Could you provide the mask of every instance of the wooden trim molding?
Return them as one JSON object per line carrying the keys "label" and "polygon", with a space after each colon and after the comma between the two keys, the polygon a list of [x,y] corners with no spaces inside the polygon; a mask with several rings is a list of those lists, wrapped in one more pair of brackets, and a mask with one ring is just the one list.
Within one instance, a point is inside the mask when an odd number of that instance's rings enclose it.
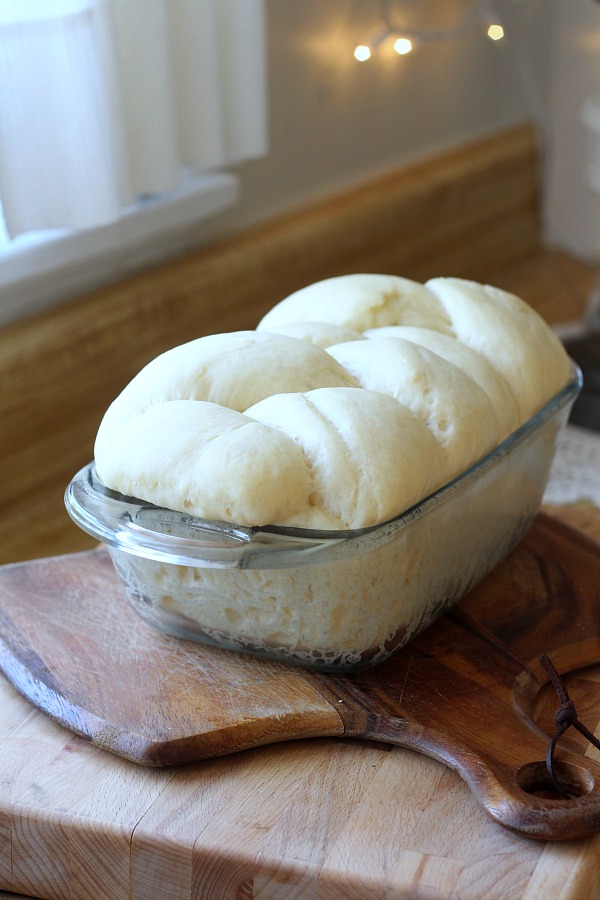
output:
{"label": "wooden trim molding", "polygon": [[0,330],[1,421],[0,468],[0,563],[90,547],[91,541],[68,520],[61,496],[70,477],[92,457],[93,440],[103,411],[129,379],[152,357],[172,346],[210,332],[252,328],[269,307],[295,289],[327,276],[356,271],[390,272],[421,280],[434,275],[455,275],[493,282],[496,274],[527,263],[539,249],[536,140],[532,128],[523,126],[405,168],[314,206],[131,277],[116,284]]}

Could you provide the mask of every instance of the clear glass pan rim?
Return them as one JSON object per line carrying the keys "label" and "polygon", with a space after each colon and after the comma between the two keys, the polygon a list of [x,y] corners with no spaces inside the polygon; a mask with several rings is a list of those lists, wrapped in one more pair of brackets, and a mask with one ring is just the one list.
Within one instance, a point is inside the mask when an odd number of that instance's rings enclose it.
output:
{"label": "clear glass pan rim", "polygon": [[[384,540],[449,500],[503,461],[513,450],[576,399],[583,385],[581,370],[572,362],[570,378],[564,387],[527,421],[481,459],[430,495],[388,521],[361,529],[342,531],[323,531],[274,525],[250,528],[202,519],[171,510],[159,508],[136,498],[126,497],[108,489],[96,478],[94,462],[89,463],[75,475],[65,491],[65,505],[70,516],[80,528],[102,543],[140,557],[181,565],[202,566],[246,567],[242,557],[250,551],[254,553],[305,555],[317,550],[364,538],[370,542],[376,534]],[[144,515],[153,511],[170,516],[189,534],[166,533],[143,526]],[[277,565],[287,565],[282,558]]]}

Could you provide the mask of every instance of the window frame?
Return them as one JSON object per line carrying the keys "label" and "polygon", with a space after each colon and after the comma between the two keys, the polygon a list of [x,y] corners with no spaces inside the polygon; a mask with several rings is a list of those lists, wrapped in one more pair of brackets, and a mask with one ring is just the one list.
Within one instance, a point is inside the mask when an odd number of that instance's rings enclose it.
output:
{"label": "window frame", "polygon": [[226,172],[214,172],[198,174],[186,169],[182,173],[179,186],[171,193],[141,198],[125,211],[118,221],[82,232],[64,231],[32,233],[0,243],[0,326],[53,306],[79,293],[83,293],[174,255],[190,245],[189,231],[209,218],[234,206],[239,201],[239,176]]}

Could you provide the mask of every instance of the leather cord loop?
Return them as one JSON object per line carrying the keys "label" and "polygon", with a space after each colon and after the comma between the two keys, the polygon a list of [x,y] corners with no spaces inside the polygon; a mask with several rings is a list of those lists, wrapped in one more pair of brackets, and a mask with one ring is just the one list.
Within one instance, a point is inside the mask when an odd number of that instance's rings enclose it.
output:
{"label": "leather cord loop", "polygon": [[568,796],[568,792],[562,787],[556,776],[554,757],[556,746],[559,740],[569,727],[573,726],[594,746],[600,750],[600,742],[579,720],[574,702],[570,698],[563,682],[557,671],[547,655],[539,656],[539,661],[546,671],[557,694],[560,704],[555,716],[556,731],[549,744],[546,755],[546,767],[547,773],[556,791],[564,796]]}
{"label": "leather cord loop", "polygon": [[577,714],[574,702],[569,699],[561,704],[555,715],[555,723],[558,730],[564,723],[567,726],[574,723],[577,718]]}

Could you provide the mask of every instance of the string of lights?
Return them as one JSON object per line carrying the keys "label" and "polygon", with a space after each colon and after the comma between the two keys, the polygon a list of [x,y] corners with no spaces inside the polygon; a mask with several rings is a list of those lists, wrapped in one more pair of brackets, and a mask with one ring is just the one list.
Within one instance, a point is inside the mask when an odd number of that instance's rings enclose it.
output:
{"label": "string of lights", "polygon": [[393,5],[392,0],[379,0],[380,15],[383,25],[382,30],[367,43],[360,44],[354,48],[354,58],[360,62],[365,62],[386,44],[391,43],[394,51],[401,56],[409,53],[421,44],[452,40],[461,37],[475,27],[481,26],[491,41],[503,40],[505,32],[499,16],[495,13],[491,0],[476,0],[467,10],[463,17],[454,25],[445,29],[422,29],[408,28],[397,24],[394,20]]}

